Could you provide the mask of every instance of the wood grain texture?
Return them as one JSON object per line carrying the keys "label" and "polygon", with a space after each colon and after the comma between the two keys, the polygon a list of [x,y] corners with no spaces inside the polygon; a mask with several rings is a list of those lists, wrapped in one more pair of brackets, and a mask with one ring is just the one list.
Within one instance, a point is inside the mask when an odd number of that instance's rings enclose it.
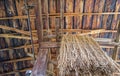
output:
{"label": "wood grain texture", "polygon": [[[76,14],[77,13],[83,13],[83,5],[84,1],[82,0],[75,0],[74,9]],[[82,16],[78,16],[77,18],[75,15],[74,20],[74,26],[73,24],[74,28],[76,28],[80,29],[82,26]]]}
{"label": "wood grain texture", "polygon": [[[96,1],[92,0],[85,0],[84,11],[86,13],[91,13],[93,10],[94,2]],[[92,27],[91,23],[92,15],[88,15],[90,16],[84,16],[83,27],[85,29],[90,29],[91,25]]]}
{"label": "wood grain texture", "polygon": [[[66,0],[66,12],[68,13],[72,13],[73,11],[73,2],[74,4],[73,0]],[[73,27],[73,17],[66,17],[66,28],[68,29],[72,29]]]}
{"label": "wood grain texture", "polygon": [[[52,13],[56,13],[56,0],[49,0],[49,12]],[[50,17],[50,27],[53,29],[55,29],[56,25],[55,22],[56,18],[54,17]]]}

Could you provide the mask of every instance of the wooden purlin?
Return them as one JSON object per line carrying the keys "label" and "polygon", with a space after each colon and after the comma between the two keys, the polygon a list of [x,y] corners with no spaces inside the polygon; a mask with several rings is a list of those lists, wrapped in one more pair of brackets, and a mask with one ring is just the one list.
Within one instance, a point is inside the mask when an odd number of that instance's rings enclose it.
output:
{"label": "wooden purlin", "polygon": [[[86,16],[93,15],[112,15],[116,14],[116,15],[120,14],[120,12],[98,12],[96,13],[64,13],[64,17],[69,16],[79,16],[88,15]],[[25,19],[29,18],[25,15],[21,16],[16,16],[8,17],[4,17],[0,18],[0,20],[7,20],[12,19],[10,20],[19,19]],[[60,13],[50,13],[49,16],[52,17],[60,17]],[[35,15],[30,15],[31,20],[32,19],[35,19],[36,18]],[[44,19],[45,17],[44,18],[45,14],[42,14],[43,16]]]}
{"label": "wooden purlin", "polygon": [[[27,68],[20,70],[16,70],[11,72],[0,74],[0,76],[8,75],[17,73],[22,72],[24,72],[28,70],[31,70],[33,68]],[[18,76],[18,75],[17,74],[17,76]]]}
{"label": "wooden purlin", "polygon": [[[5,25],[0,25],[0,28],[4,30],[8,30],[17,32],[18,33],[25,34],[23,35],[28,35],[29,37],[30,33],[28,31],[20,30],[13,27],[9,27]],[[36,35],[36,34],[33,33],[33,35],[37,36]]]}

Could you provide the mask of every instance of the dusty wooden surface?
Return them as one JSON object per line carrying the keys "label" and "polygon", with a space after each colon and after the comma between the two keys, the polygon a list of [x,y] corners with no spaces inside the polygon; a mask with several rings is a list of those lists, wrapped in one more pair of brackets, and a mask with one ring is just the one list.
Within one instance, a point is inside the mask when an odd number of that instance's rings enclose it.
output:
{"label": "dusty wooden surface", "polygon": [[[64,29],[62,31],[65,33],[69,31],[69,33],[76,33],[74,32],[86,33],[86,31],[87,29],[87,31],[95,29],[107,29],[105,30],[110,32],[103,32],[100,34],[96,34],[92,35],[93,37],[102,38],[109,38],[114,39],[116,35],[116,31],[117,27],[116,26],[119,19],[120,21],[120,0],[65,0],[64,5],[64,22],[62,26],[60,23],[60,16],[61,18],[60,11],[60,1],[62,0],[47,0],[49,4],[45,3],[45,0],[42,0],[42,5],[41,10],[42,10],[40,17],[35,17],[39,15],[35,13],[35,6],[34,8],[30,10],[31,22],[34,38],[35,36],[34,44],[36,55],[38,54],[38,46],[39,48],[38,42],[41,42],[36,39],[44,40],[45,42],[49,41],[51,42],[49,43],[58,41],[55,39],[56,37],[52,38],[52,35],[57,36],[57,40],[59,37],[59,35],[61,31],[59,29],[61,25]],[[20,66],[24,65],[23,68],[18,67],[14,68],[12,73],[8,73],[10,72],[10,68],[2,67],[0,66],[0,73],[4,75],[4,74],[14,74],[14,73],[18,74],[18,72],[21,72],[19,75],[23,75],[24,76],[24,72],[29,69],[24,69],[27,67],[31,68],[31,65],[29,66],[26,64],[31,63],[29,59],[29,58],[24,61],[19,61],[19,59],[21,59],[29,53],[32,54],[31,51],[31,45],[29,41],[30,40],[29,36],[30,36],[28,29],[26,11],[25,13],[24,4],[23,0],[0,0],[0,36],[4,36],[0,38],[0,48],[0,59],[5,61],[9,61],[12,63],[8,63],[4,65],[0,63],[2,66],[9,65],[9,67],[17,66],[14,63],[14,58],[15,60],[19,58],[17,62],[15,61],[19,67]],[[56,52],[58,48],[54,47],[50,49],[49,54],[50,60],[52,60],[57,61],[57,57],[58,53]],[[106,51],[108,55],[112,56],[113,45],[103,43],[106,45],[101,45],[102,48]],[[53,71],[51,72],[55,73],[55,76],[59,75],[57,71],[56,73],[56,65],[50,63],[50,65],[48,62],[49,68],[48,69]],[[36,1],[39,1],[37,0],[27,0],[30,5],[32,4],[36,6]],[[58,44],[53,45],[43,44],[44,46],[41,47],[50,47],[58,45]],[[40,26],[38,26],[38,24],[42,24],[45,31],[41,31]],[[41,34],[46,36],[44,37],[38,37],[37,39],[37,35],[41,35]],[[41,22],[40,20],[35,20],[36,18],[41,18]],[[48,11],[45,10],[46,6],[48,6],[48,7]],[[85,30],[85,31],[81,31],[76,29],[80,29]],[[16,33],[18,36],[18,32],[21,35],[16,37]],[[48,30],[48,25],[51,30],[51,31]],[[20,68],[20,71],[18,70],[16,71],[17,68]],[[9,37],[5,36],[9,34],[10,35]],[[36,32],[37,28],[39,33]],[[15,35],[15,36],[11,36],[12,34]],[[48,32],[51,32],[49,34],[48,36]],[[46,72],[50,74],[52,73],[48,72]],[[50,37],[51,38],[46,38],[46,37]],[[119,56],[118,59],[120,59]],[[39,10],[41,9],[36,9]],[[10,31],[13,30],[15,31]]]}

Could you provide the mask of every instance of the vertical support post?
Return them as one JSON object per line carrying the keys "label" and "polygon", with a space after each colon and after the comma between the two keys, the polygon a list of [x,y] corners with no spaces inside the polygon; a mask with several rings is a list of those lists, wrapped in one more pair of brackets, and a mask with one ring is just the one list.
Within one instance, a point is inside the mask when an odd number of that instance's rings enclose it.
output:
{"label": "vertical support post", "polygon": [[[116,60],[117,59],[118,49],[118,45],[115,45],[113,52],[113,57],[112,55],[113,60]],[[118,43],[120,39],[119,40],[120,36],[120,22],[119,20],[118,25],[117,34],[116,35],[115,42]]]}
{"label": "vertical support post", "polygon": [[32,72],[32,76],[46,76],[47,64],[47,51],[48,53],[47,49],[41,49],[41,43],[43,40],[43,27],[42,14],[42,9],[41,4],[42,6],[41,2],[42,4],[41,0],[37,0],[37,4],[36,8],[35,12],[36,10],[36,25],[38,37],[39,49],[39,53],[36,61],[33,68]]}

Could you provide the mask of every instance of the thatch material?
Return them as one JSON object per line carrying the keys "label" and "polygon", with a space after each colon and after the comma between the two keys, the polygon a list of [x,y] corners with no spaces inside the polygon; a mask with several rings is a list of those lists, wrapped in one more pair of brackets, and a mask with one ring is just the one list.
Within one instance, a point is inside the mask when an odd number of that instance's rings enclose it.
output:
{"label": "thatch material", "polygon": [[75,70],[76,74],[76,76],[80,75],[85,76],[112,76],[114,72],[115,72],[119,71],[120,73],[119,65],[111,58],[105,53],[104,52],[99,46],[97,42],[95,42],[95,40],[91,37],[87,36],[75,35],[66,35],[64,36],[63,36],[60,49],[60,54],[58,60],[58,68],[60,69],[60,73],[62,76],[66,73],[70,72],[71,70]]}

